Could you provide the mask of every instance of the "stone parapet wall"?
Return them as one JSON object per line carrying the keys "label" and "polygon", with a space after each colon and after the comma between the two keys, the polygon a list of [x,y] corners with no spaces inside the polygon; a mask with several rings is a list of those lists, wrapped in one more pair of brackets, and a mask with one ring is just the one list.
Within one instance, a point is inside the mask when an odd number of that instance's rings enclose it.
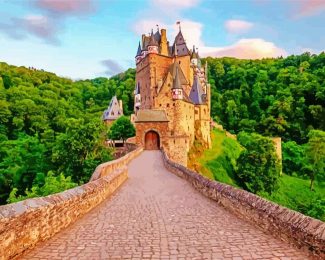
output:
{"label": "stone parapet wall", "polygon": [[132,159],[136,157],[143,151],[143,147],[138,147],[133,151],[127,154],[122,157],[115,160],[104,163],[97,166],[95,170],[90,179],[90,182],[106,176],[114,171],[126,166]]}
{"label": "stone parapet wall", "polygon": [[24,251],[33,247],[39,242],[48,239],[77,220],[86,213],[95,207],[117,190],[128,178],[127,165],[131,160],[142,152],[142,148],[138,148],[127,155],[116,160],[101,164],[96,169],[92,176],[90,182],[78,187],[59,193],[44,197],[34,198],[11,204],[0,206],[0,259],[10,259],[23,253]]}
{"label": "stone parapet wall", "polygon": [[305,250],[309,250],[310,254],[318,258],[325,259],[325,223],[284,207],[275,204],[251,193],[216,181],[212,181],[189,169],[170,160],[163,150],[163,159],[166,168],[175,174],[191,183],[192,186],[204,195],[217,202],[227,209],[240,217],[245,219],[250,222],[276,237]]}

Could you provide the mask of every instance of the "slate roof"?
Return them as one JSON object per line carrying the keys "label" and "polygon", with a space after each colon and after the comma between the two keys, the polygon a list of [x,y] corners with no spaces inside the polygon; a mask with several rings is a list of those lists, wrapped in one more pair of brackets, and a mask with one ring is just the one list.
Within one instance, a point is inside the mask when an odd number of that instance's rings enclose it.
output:
{"label": "slate roof", "polygon": [[191,55],[191,59],[199,59],[199,55],[197,51],[196,52],[195,47],[193,44],[193,50]]}
{"label": "slate roof", "polygon": [[139,43],[137,52],[136,57],[141,56],[141,51],[142,53],[140,42]]}
{"label": "slate roof", "polygon": [[188,83],[184,74],[181,68],[178,63],[179,62],[175,62],[170,66],[169,71],[171,74],[173,78],[174,79],[176,75],[176,71],[178,71],[178,75],[180,80],[181,85],[185,85],[188,84]]}
{"label": "slate roof", "polygon": [[150,36],[144,36],[142,44],[143,44],[142,48],[143,50],[147,50],[148,45],[150,40]]}
{"label": "slate roof", "polygon": [[175,77],[173,77],[173,84],[172,89],[182,89],[182,86],[179,74],[179,69],[180,68],[176,67]]}
{"label": "slate roof", "polygon": [[160,43],[161,39],[161,35],[158,29],[157,31],[154,35],[155,40],[159,43]]}
{"label": "slate roof", "polygon": [[144,110],[139,110],[136,117],[135,122],[167,122],[169,121],[164,110],[158,110],[142,109]]}
{"label": "slate roof", "polygon": [[159,46],[157,40],[156,41],[155,36],[152,31],[150,38],[150,40],[147,46]]}
{"label": "slate roof", "polygon": [[190,53],[187,47],[185,40],[181,31],[181,29],[175,38],[175,40],[173,46],[173,53],[174,55],[183,56],[190,54]]}
{"label": "slate roof", "polygon": [[189,96],[190,100],[196,105],[205,103],[205,94],[203,91],[199,78],[196,76],[195,75],[194,80]]}
{"label": "slate roof", "polygon": [[104,120],[114,120],[118,118],[123,115],[123,110],[120,108],[119,103],[116,96],[114,96],[110,102],[108,109],[104,111],[102,118]]}

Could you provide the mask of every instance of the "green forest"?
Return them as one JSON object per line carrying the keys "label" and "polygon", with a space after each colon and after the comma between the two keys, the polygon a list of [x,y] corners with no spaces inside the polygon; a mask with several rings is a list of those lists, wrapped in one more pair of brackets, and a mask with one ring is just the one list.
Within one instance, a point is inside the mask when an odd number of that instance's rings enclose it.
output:
{"label": "green forest", "polygon": [[[211,85],[212,99],[211,111],[213,119],[224,127],[229,132],[237,135],[237,141],[227,138],[224,133],[213,132],[213,148],[202,153],[198,160],[199,164],[193,167],[199,170],[208,177],[234,186],[243,188],[280,204],[316,218],[325,220],[325,111],[325,52],[315,56],[305,52],[304,54],[285,58],[254,60],[242,60],[231,58],[207,58],[209,81]],[[277,162],[271,140],[266,137],[282,137],[282,165]],[[281,166],[283,174],[279,174]]]}
{"label": "green forest", "polygon": [[75,81],[57,76],[53,73],[22,67],[11,66],[5,63],[0,63],[0,205],[30,197],[42,196],[61,191],[87,182],[96,166],[102,162],[112,160],[112,151],[103,146],[103,141],[106,137],[107,130],[101,120],[102,113],[107,107],[112,96],[116,94],[118,98],[123,100],[125,113],[129,115],[133,108],[133,95],[135,71],[131,69],[110,79],[104,78],[98,78],[91,80]]}
{"label": "green forest", "polygon": [[[278,203],[321,219],[325,208],[324,194],[325,188],[324,160],[325,102],[325,53],[314,55],[305,53],[301,55],[257,60],[241,60],[233,58],[210,58],[202,59],[202,64],[208,61],[208,76],[211,87],[211,111],[213,119],[228,131],[239,136],[237,144],[226,138],[227,152],[218,157],[220,153],[212,149],[207,157],[210,163],[202,162],[206,168],[205,173],[214,179],[255,192]],[[108,79],[103,77],[90,80],[73,81],[48,72],[0,63],[0,203],[4,204],[30,197],[48,195],[87,182],[94,169],[99,163],[113,159],[111,150],[103,147],[103,141],[106,137],[107,131],[101,121],[102,112],[106,109],[112,96],[116,94],[123,102],[124,114],[129,115],[133,109],[133,92],[135,84],[135,70],[131,69]],[[279,178],[274,176],[279,174],[277,162],[270,149],[269,141],[265,137],[282,137],[282,148],[283,156],[282,165],[283,175]],[[250,174],[256,169],[245,163],[254,153],[258,155],[259,162],[263,162],[263,167],[268,167],[266,178]],[[260,144],[263,149],[252,149]],[[269,158],[270,164],[264,163],[265,158]],[[239,169],[244,173],[239,175]]]}

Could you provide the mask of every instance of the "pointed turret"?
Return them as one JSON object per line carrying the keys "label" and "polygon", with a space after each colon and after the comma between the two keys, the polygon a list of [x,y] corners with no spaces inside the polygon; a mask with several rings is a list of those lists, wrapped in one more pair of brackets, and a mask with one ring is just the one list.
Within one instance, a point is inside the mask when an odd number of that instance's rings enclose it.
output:
{"label": "pointed turret", "polygon": [[198,76],[195,76],[191,91],[190,92],[189,98],[190,98],[192,102],[196,105],[198,105],[202,104],[206,102],[206,96],[204,93],[199,79]]}
{"label": "pointed turret", "polygon": [[172,96],[174,100],[179,99],[183,99],[183,88],[182,88],[180,76],[179,71],[179,67],[176,67],[175,77],[173,78],[172,95]]}
{"label": "pointed turret", "polygon": [[[189,49],[188,49],[184,38],[180,27],[179,30],[179,31],[176,37],[175,38],[174,45],[178,56],[183,56],[188,55],[190,54]],[[175,49],[174,52],[175,54]]]}
{"label": "pointed turret", "polygon": [[148,44],[148,48],[150,46],[158,46],[158,43],[155,37],[155,33],[154,35],[152,30],[150,37],[150,40]]}
{"label": "pointed turret", "polygon": [[137,57],[141,56],[141,52],[142,52],[140,41],[139,42],[139,43],[136,55],[135,57]]}
{"label": "pointed turret", "polygon": [[194,65],[198,66],[199,57],[198,53],[195,49],[195,47],[193,44],[193,49],[191,55],[191,63]]}
{"label": "pointed turret", "polygon": [[105,110],[103,115],[102,118],[105,121],[113,121],[123,115],[123,109],[120,105],[119,101],[118,101],[116,96],[114,96],[111,100],[108,109]]}
{"label": "pointed turret", "polygon": [[180,68],[176,67],[175,78],[173,80],[173,85],[172,89],[180,89],[182,88],[181,83],[180,77],[179,74],[179,69]]}
{"label": "pointed turret", "polygon": [[161,41],[161,35],[159,31],[159,27],[157,27],[157,30],[155,34],[154,33],[154,37],[156,41],[158,44],[158,46]]}
{"label": "pointed turret", "polygon": [[159,45],[155,38],[154,33],[153,35],[153,30],[151,33],[150,39],[148,45],[148,52],[151,53],[158,53],[158,49]]}

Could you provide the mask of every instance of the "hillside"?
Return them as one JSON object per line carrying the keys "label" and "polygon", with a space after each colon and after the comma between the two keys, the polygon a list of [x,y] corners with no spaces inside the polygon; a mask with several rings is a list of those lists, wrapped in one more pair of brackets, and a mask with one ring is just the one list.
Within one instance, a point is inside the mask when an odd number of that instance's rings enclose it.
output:
{"label": "hillside", "polygon": [[211,113],[215,120],[220,123],[230,132],[237,133],[241,131],[256,132],[266,136],[280,136],[285,141],[294,141],[300,144],[307,142],[307,135],[310,129],[318,129],[325,131],[325,52],[318,55],[311,55],[310,53],[284,58],[253,60],[241,60],[233,58],[209,58],[202,60],[208,62],[208,72],[212,95],[212,104]]}
{"label": "hillside", "polygon": [[[242,188],[236,177],[236,160],[238,159],[240,152],[244,149],[239,142],[231,138],[227,137],[225,131],[222,131],[214,129],[212,133],[212,148],[204,151],[202,154],[195,152],[196,160],[196,164],[190,164],[190,167],[206,176],[207,178],[231,185],[240,188]],[[302,213],[325,221],[325,201],[323,197],[325,193],[325,183],[320,181],[316,183],[313,191],[309,189],[310,182],[308,178],[299,176],[291,176],[285,173],[279,178],[279,180],[277,189],[271,194],[265,192],[257,194],[263,197],[274,202]],[[194,156],[192,153],[190,156]]]}
{"label": "hillside", "polygon": [[110,79],[104,78],[97,78],[92,80],[76,81],[56,76],[55,74],[30,68],[11,66],[5,63],[0,63],[0,204],[5,204],[9,197],[11,202],[26,196],[41,196],[60,191],[77,185],[87,181],[96,166],[100,163],[112,159],[111,152],[102,146],[102,140],[105,136],[105,129],[100,119],[103,111],[107,106],[112,96],[116,94],[124,103],[124,112],[129,115],[133,108],[134,70],[131,69]]}

